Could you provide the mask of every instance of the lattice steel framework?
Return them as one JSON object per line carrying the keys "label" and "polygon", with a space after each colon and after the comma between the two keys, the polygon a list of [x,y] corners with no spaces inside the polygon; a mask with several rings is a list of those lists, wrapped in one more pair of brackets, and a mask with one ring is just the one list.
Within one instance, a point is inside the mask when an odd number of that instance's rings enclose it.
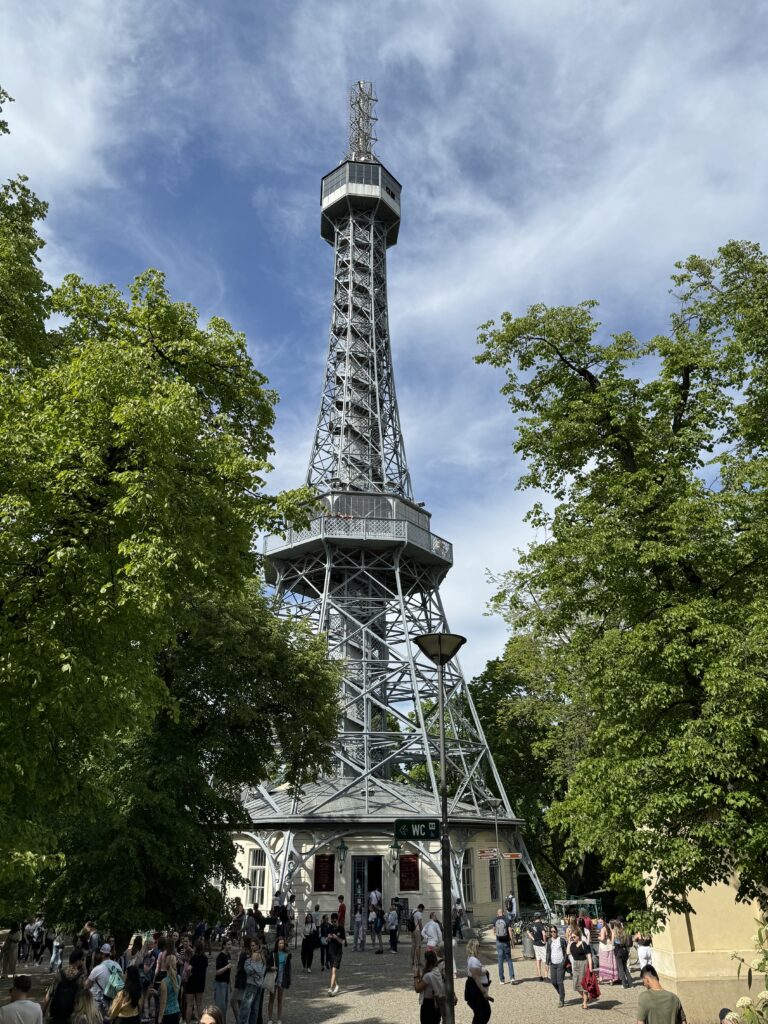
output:
{"label": "lattice steel framework", "polygon": [[[289,819],[327,834],[350,816],[374,829],[395,818],[439,813],[439,756],[437,714],[437,671],[411,639],[417,634],[449,631],[438,587],[452,564],[452,545],[431,533],[429,512],[413,501],[396,401],[387,316],[386,249],[396,240],[400,211],[400,186],[372,155],[373,87],[357,82],[352,96],[349,158],[322,180],[322,234],[334,247],[333,306],[329,349],[320,410],[306,481],[320,492],[323,510],[307,529],[268,539],[265,549],[268,578],[274,584],[283,615],[302,617],[328,636],[330,657],[343,663],[342,720],[336,746],[333,784],[311,787],[294,797]],[[516,819],[492,758],[466,681],[456,659],[444,668],[446,744],[451,816],[465,837],[493,822],[496,793],[503,803],[498,816],[502,831],[523,855],[535,885],[547,903],[520,839]],[[286,832],[280,876],[299,856]],[[264,792],[263,822],[274,821],[276,803]],[[461,849],[454,848],[454,888],[459,892]],[[248,802],[253,817],[261,814],[258,794]]]}

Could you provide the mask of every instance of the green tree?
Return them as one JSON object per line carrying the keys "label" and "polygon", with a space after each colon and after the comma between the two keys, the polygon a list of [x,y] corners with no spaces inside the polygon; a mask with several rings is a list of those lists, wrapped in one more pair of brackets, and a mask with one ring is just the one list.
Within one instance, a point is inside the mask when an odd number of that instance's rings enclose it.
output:
{"label": "green tree", "polygon": [[[335,723],[334,676],[321,654],[321,643],[306,633],[277,625],[253,582],[260,569],[255,535],[304,520],[312,497],[305,489],[273,496],[266,491],[276,396],[248,357],[245,338],[219,317],[201,327],[194,306],[170,300],[162,274],[151,269],[136,279],[127,298],[111,285],[92,286],[71,275],[53,292],[40,273],[38,225],[45,207],[19,178],[0,189],[0,682],[3,698],[0,716],[0,892],[23,903],[40,872],[58,872],[75,847],[64,840],[97,807],[124,837],[126,800],[140,819],[140,797],[128,790],[117,811],[116,800],[144,748],[163,785],[161,732],[198,717],[218,705],[211,646],[218,641],[217,665],[240,666],[249,701],[256,681],[273,696],[253,703],[269,756],[256,755],[247,744],[215,774],[210,765],[220,756],[207,746],[186,745],[193,800],[222,786],[224,799],[281,759],[294,785],[322,766],[322,743]],[[222,704],[220,727],[239,737],[241,721],[256,722],[232,697]],[[189,822],[227,824],[230,805],[213,800]],[[199,675],[201,705],[193,712],[195,672]],[[215,739],[198,721],[198,738]],[[278,692],[292,699],[290,707],[281,705]],[[95,861],[104,849],[89,849]],[[242,643],[247,654],[229,648]]]}
{"label": "green tree", "polygon": [[592,722],[564,795],[550,807],[549,821],[568,832],[573,853],[598,852],[617,885],[637,886],[648,872],[652,905],[660,911],[686,909],[689,890],[738,875],[741,896],[765,899],[768,888],[768,684],[766,680],[766,515],[768,446],[768,262],[758,245],[730,242],[712,259],[689,257],[673,277],[679,305],[671,317],[671,332],[643,344],[626,332],[598,341],[593,301],[570,307],[532,306],[522,318],[508,314],[481,329],[481,361],[505,369],[504,392],[518,420],[517,450],[528,463],[521,485],[547,491],[555,507],[536,501],[527,518],[541,535],[504,578],[495,602],[516,635],[525,635],[563,667],[556,677],[563,702],[587,704]]}

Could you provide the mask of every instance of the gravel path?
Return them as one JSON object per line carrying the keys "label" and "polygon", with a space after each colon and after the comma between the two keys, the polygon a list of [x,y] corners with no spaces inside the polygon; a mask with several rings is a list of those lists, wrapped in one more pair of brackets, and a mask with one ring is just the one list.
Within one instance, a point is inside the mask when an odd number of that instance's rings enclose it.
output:
{"label": "gravel path", "polygon": [[[405,936],[398,954],[375,955],[370,948],[363,953],[353,952],[352,947],[345,948],[339,978],[340,992],[334,997],[327,996],[328,974],[320,971],[317,950],[311,975],[303,972],[298,950],[292,950],[293,985],[285,994],[283,1024],[419,1024],[418,996],[413,992],[409,938]],[[634,1024],[640,988],[635,965],[635,987],[629,991],[617,986],[603,986],[601,999],[591,1005],[586,1015],[580,1008],[581,999],[574,991],[570,979],[566,979],[566,1005],[562,1009],[557,1006],[557,996],[551,984],[537,981],[535,962],[522,959],[519,947],[513,952],[518,985],[499,985],[494,945],[485,942],[481,956],[488,963],[492,980],[491,993],[494,998],[492,1022],[507,1024],[543,1024],[554,1021],[578,1024],[589,1015],[596,1017],[598,1024]],[[456,1010],[456,1024],[470,1024],[471,1012],[463,998],[466,955],[460,944],[457,950],[460,975],[455,985],[459,1001]],[[17,970],[33,975],[33,996],[40,999],[51,977],[42,968],[26,969],[22,963]],[[217,950],[213,951],[208,969],[209,993],[212,988],[212,968]],[[4,980],[0,989],[0,1004],[8,1001],[7,984]],[[234,1024],[231,1012],[226,1024]]]}

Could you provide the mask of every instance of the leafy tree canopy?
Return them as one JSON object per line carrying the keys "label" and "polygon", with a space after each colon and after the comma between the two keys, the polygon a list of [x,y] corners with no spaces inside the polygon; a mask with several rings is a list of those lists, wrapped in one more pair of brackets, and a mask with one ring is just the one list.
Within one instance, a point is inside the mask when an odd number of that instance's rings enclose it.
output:
{"label": "leafy tree canopy", "polygon": [[[272,496],[266,491],[276,396],[248,357],[245,338],[219,317],[202,326],[192,305],[171,301],[162,274],[152,269],[138,276],[127,297],[111,285],[91,285],[72,275],[51,290],[40,273],[38,224],[47,210],[19,178],[0,189],[0,680],[3,696],[0,718],[0,892],[28,893],[40,872],[54,874],[75,863],[79,830],[92,832],[134,850],[155,838],[160,813],[186,815],[190,843],[207,844],[200,830],[225,826],[235,812],[239,790],[284,762],[288,781],[297,785],[323,765],[323,748],[335,730],[335,675],[318,640],[300,629],[277,623],[254,580],[259,569],[255,534],[305,520],[313,496],[304,489]],[[196,862],[200,883],[234,859],[228,837],[213,858]],[[92,844],[86,851],[92,862],[108,852]]]}
{"label": "leafy tree canopy", "polygon": [[518,420],[516,448],[528,465],[520,486],[545,490],[552,503],[536,502],[527,516],[539,536],[502,581],[495,602],[514,632],[543,652],[557,697],[568,709],[583,707],[586,723],[564,793],[550,806],[549,821],[569,833],[573,855],[594,850],[610,868],[614,884],[635,887],[647,875],[652,905],[662,912],[686,909],[689,890],[737,875],[740,896],[766,900],[768,892],[768,696],[766,640],[768,629],[768,260],[756,244],[729,242],[712,258],[689,257],[673,276],[677,301],[669,334],[642,343],[626,332],[599,341],[592,300],[573,307],[532,306],[522,318],[507,314],[480,329],[481,361],[505,370],[504,392]]}

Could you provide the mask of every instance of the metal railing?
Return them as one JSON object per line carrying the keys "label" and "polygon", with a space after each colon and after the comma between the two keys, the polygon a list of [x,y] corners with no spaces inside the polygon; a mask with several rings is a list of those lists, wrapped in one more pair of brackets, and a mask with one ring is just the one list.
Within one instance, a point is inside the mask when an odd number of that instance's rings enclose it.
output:
{"label": "metal railing", "polygon": [[307,529],[299,530],[288,529],[285,538],[271,535],[265,539],[264,551],[266,555],[317,539],[333,540],[337,539],[380,540],[412,544],[452,563],[452,544],[412,523],[398,519],[378,519],[328,515],[313,520]]}

